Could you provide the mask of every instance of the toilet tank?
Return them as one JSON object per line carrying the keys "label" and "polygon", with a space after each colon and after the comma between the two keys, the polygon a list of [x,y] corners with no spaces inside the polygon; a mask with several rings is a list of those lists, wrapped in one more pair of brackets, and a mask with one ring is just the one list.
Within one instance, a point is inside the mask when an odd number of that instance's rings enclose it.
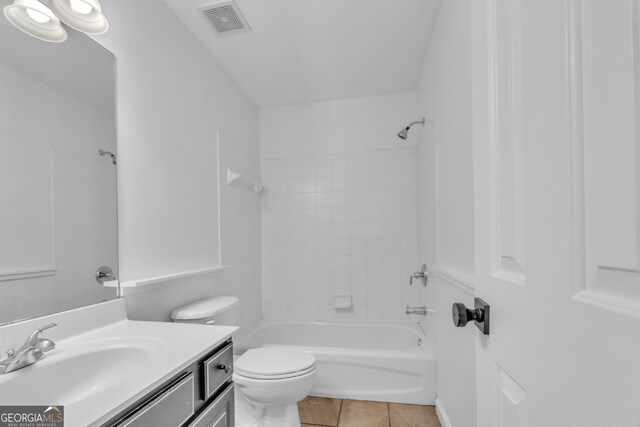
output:
{"label": "toilet tank", "polygon": [[203,324],[229,326],[235,326],[237,323],[237,307],[239,302],[238,298],[229,296],[224,296],[220,297],[214,297],[200,300],[186,306],[177,309],[173,311],[171,316],[174,322]]}

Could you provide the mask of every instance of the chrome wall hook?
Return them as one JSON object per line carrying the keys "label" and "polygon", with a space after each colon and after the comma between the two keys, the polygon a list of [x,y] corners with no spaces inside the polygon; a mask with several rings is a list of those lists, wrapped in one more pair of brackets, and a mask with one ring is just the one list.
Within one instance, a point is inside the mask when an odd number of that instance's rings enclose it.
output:
{"label": "chrome wall hook", "polygon": [[233,185],[237,182],[242,182],[245,184],[249,184],[253,186],[253,190],[255,195],[261,195],[265,190],[265,186],[258,182],[254,183],[244,180],[239,173],[235,172],[229,168],[227,168],[227,185]]}

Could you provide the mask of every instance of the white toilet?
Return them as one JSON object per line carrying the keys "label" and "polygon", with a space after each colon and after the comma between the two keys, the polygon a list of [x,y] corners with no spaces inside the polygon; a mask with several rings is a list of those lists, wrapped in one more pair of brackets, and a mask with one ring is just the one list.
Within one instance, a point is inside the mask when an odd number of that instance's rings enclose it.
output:
{"label": "white toilet", "polygon": [[[301,427],[296,403],[305,398],[313,387],[316,371],[315,359],[313,355],[301,351],[267,347],[250,349],[234,361],[235,403],[236,427]],[[202,300],[173,311],[172,318],[175,322],[180,322],[216,325],[235,325],[238,297],[215,297]]]}

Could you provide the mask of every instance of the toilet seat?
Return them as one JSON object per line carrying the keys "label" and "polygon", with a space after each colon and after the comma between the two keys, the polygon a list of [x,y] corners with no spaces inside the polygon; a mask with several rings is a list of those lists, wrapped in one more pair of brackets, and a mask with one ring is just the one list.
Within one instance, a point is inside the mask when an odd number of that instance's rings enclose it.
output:
{"label": "toilet seat", "polygon": [[315,365],[303,371],[286,374],[276,375],[264,375],[253,373],[240,373],[236,371],[235,373],[238,377],[250,379],[263,380],[274,380],[289,379],[298,377],[314,372],[316,368]]}
{"label": "toilet seat", "polygon": [[247,378],[265,380],[272,380],[292,378],[308,374],[312,372],[316,369],[314,356],[310,354],[295,350],[274,348],[257,348],[249,350],[239,358],[235,363],[234,370],[237,375]]}

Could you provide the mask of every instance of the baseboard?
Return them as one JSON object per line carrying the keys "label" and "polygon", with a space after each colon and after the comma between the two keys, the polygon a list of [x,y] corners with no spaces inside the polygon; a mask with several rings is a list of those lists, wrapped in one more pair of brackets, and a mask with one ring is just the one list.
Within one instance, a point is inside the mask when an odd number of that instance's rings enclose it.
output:
{"label": "baseboard", "polygon": [[440,423],[442,427],[452,427],[451,423],[448,417],[440,399],[436,398],[435,404],[436,408],[436,413],[439,419]]}

